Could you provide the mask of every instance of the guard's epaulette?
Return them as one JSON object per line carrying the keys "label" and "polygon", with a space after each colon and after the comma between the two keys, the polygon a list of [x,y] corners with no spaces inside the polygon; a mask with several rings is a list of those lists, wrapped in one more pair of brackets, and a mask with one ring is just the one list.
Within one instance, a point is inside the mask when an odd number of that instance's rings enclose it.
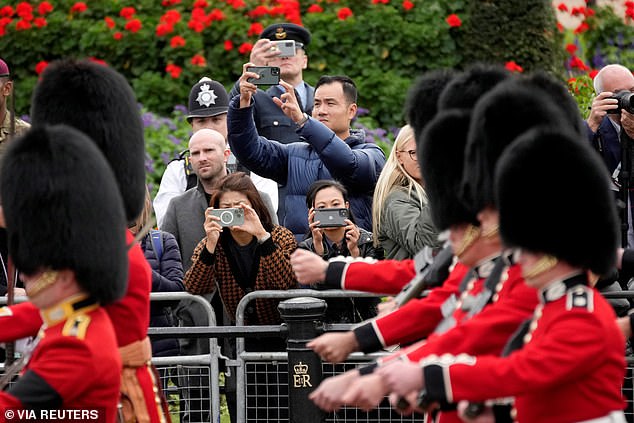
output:
{"label": "guard's epaulette", "polygon": [[0,317],[4,317],[13,316],[13,313],[10,307],[6,306],[2,307],[0,307]]}
{"label": "guard's epaulette", "polygon": [[571,288],[567,291],[566,298],[566,310],[571,310],[574,308],[582,308],[586,309],[591,312],[594,310],[594,293],[590,287],[581,285],[576,286]]}
{"label": "guard's epaulette", "polygon": [[85,338],[87,330],[91,320],[90,316],[86,314],[74,314],[67,319],[62,330],[62,336],[68,336],[77,338],[81,340]]}

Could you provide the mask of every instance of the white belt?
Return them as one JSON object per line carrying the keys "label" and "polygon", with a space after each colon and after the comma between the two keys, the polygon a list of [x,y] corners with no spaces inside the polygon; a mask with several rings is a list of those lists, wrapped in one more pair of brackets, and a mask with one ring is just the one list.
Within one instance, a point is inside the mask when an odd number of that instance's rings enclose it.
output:
{"label": "white belt", "polygon": [[614,411],[603,417],[583,421],[577,423],[626,423],[626,419],[625,419],[623,411]]}

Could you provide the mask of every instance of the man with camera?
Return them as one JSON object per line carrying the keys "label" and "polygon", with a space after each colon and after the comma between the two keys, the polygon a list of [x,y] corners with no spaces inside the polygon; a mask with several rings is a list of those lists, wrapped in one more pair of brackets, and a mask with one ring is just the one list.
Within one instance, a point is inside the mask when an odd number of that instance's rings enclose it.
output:
{"label": "man with camera", "polygon": [[351,129],[350,124],[356,113],[357,88],[352,80],[345,76],[322,76],[316,84],[314,106],[311,117],[300,108],[293,86],[285,81],[280,81],[286,92],[274,100],[276,105],[294,123],[297,133],[306,141],[286,144],[267,139],[257,132],[253,116],[254,103],[253,96],[257,90],[256,82],[259,74],[248,70],[254,64],[246,63],[239,81],[241,95],[231,100],[228,113],[228,139],[236,158],[249,169],[286,187],[285,216],[282,224],[292,231],[299,239],[308,231],[306,196],[310,185],[318,179],[335,179],[342,183],[350,195],[350,207],[360,227],[371,231],[371,209],[373,192],[379,175],[385,163],[385,155],[377,145],[366,143],[363,131]]}
{"label": "man with camera", "polygon": [[[621,148],[621,129],[630,139],[634,138],[634,112],[633,108],[634,76],[630,70],[618,64],[610,64],[601,69],[594,79],[594,88],[597,95],[593,100],[589,117],[585,120],[588,131],[588,137],[594,147],[601,155],[614,181],[614,190],[618,192],[622,181],[618,178],[622,168],[621,164],[623,152]],[[634,246],[634,233],[632,229],[632,200],[631,192],[627,194],[630,199],[628,206],[628,243],[630,247]]]}

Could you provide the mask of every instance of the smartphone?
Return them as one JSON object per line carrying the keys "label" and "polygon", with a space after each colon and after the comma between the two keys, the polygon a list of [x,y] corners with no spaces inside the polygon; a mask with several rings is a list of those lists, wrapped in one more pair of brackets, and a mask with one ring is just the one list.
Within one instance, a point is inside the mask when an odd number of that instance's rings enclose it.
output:
{"label": "smartphone", "polygon": [[320,209],[314,209],[314,221],[320,221],[318,227],[322,228],[343,227],[347,226],[344,220],[349,218],[349,210],[346,208],[324,208]]}
{"label": "smartphone", "polygon": [[247,81],[256,85],[275,85],[279,84],[280,78],[280,67],[275,67],[266,66],[262,67],[248,67],[247,71],[256,73],[261,77],[257,78],[248,78]]}
{"label": "smartphone", "polygon": [[220,217],[220,222],[219,222],[222,227],[228,227],[242,225],[244,222],[244,210],[241,208],[226,208],[222,209],[212,209],[209,213],[210,215]]}
{"label": "smartphone", "polygon": [[279,57],[291,57],[296,55],[296,51],[295,40],[282,40],[278,41],[272,41],[273,47],[270,49],[280,51]]}

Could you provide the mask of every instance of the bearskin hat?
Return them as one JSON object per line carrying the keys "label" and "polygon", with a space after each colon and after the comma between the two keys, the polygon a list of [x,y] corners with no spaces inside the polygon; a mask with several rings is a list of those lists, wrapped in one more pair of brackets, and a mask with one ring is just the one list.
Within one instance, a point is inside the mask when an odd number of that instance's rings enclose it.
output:
{"label": "bearskin hat", "polygon": [[448,83],[457,73],[450,69],[440,69],[428,72],[419,77],[410,88],[408,92],[405,104],[405,115],[408,123],[413,129],[416,138],[425,126],[432,120],[438,110],[437,105],[439,96]]}
{"label": "bearskin hat", "polygon": [[453,78],[442,92],[438,100],[438,110],[444,110],[452,108],[466,109],[471,110],[482,95],[489,91],[499,83],[511,76],[510,72],[503,67],[492,65],[477,64],[472,66],[463,73]]}
{"label": "bearskin hat", "polygon": [[538,125],[551,123],[566,127],[567,121],[557,106],[537,87],[512,79],[499,84],[478,101],[473,111],[465,155],[465,164],[462,188],[462,196],[468,207],[476,213],[488,206],[495,206],[493,191],[494,170],[497,160],[506,147],[520,134]]}
{"label": "bearskin hat", "polygon": [[609,176],[599,156],[587,145],[570,133],[551,126],[534,128],[521,135],[502,155],[497,166],[495,181],[495,193],[500,215],[500,232],[505,245],[522,248],[529,251],[547,253],[573,265],[588,269],[599,275],[604,275],[612,269],[616,261],[616,251],[619,244],[618,219],[610,188]]}
{"label": "bearskin hat", "polygon": [[65,124],[77,128],[89,136],[96,144],[112,167],[121,192],[128,220],[133,221],[140,213],[144,205],[145,185],[145,151],[143,127],[139,110],[133,91],[123,76],[111,68],[93,62],[64,60],[51,63],[43,73],[34,91],[31,108],[31,118],[34,126],[46,124]]}
{"label": "bearskin hat", "polygon": [[99,149],[80,131],[66,125],[40,126],[33,128],[22,137],[9,144],[0,171],[0,190],[7,229],[9,253],[19,271],[30,274],[46,268],[57,270],[72,269],[81,287],[103,304],[119,299],[125,293],[128,268],[125,230],[127,223],[122,200],[113,172]]}
{"label": "bearskin hat", "polygon": [[459,196],[464,163],[464,154],[470,119],[470,112],[462,110],[455,109],[440,112],[427,126],[417,140],[418,157],[427,195],[428,195],[432,219],[436,227],[441,230],[445,230],[454,224],[470,223],[479,226],[476,214],[471,212],[467,209]]}

